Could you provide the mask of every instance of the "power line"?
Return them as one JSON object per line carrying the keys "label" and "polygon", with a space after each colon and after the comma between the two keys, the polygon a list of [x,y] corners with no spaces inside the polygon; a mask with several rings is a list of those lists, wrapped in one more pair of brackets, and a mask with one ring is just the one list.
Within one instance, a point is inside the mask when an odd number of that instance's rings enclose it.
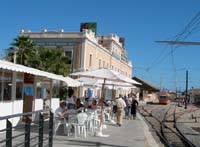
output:
{"label": "power line", "polygon": [[[177,75],[177,71],[174,59],[174,53],[177,49],[180,46],[181,42],[180,40],[184,40],[190,35],[196,31],[199,27],[200,23],[200,12],[198,12],[192,19],[184,28],[182,31],[175,36],[172,38],[174,38],[174,42],[178,42],[180,43],[179,45],[170,43],[172,44],[169,45],[178,45],[176,46],[171,46],[171,51],[166,53],[167,50],[165,49],[169,46],[167,46],[164,48],[162,50],[159,54],[153,61],[150,65],[150,66],[145,69],[144,69],[149,76],[150,74],[151,80],[152,78],[152,77],[150,73],[150,70],[157,65],[161,63],[170,55],[171,55],[171,57],[174,74],[176,78],[175,83],[175,87],[177,87],[177,80],[178,76]],[[184,44],[190,44],[190,42],[188,42]],[[195,44],[194,41],[193,44]],[[196,44],[198,44],[197,42]],[[140,69],[142,69],[141,67]]]}
{"label": "power line", "polygon": [[[171,51],[165,54],[164,54],[164,51],[162,50],[161,54],[158,57],[155,58],[155,60],[151,63],[151,65],[147,68],[147,70],[150,70],[158,64],[162,63],[170,54],[174,53],[176,50],[181,45],[173,44],[173,42],[175,43],[180,42],[181,40],[185,40],[188,36],[191,35],[193,32],[199,28],[199,25],[200,25],[200,11],[190,20],[190,22],[185,26],[183,30],[173,37],[174,38],[173,41],[171,41],[171,44],[169,42],[170,42],[170,41],[165,41],[165,42],[162,41],[160,42],[159,41],[155,41],[160,43],[169,43],[170,45],[177,45],[177,46],[174,46],[173,49],[171,49]],[[162,56],[164,54],[164,56]]]}

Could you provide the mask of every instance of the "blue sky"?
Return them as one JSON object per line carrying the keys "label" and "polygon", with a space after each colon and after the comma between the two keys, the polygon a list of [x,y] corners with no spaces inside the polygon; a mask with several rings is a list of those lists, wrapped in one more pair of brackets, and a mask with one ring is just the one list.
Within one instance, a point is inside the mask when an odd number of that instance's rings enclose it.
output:
{"label": "blue sky", "polygon": [[[189,72],[189,87],[200,88],[200,77],[199,50],[200,46],[179,46],[171,55],[170,53],[171,47],[164,44],[155,43],[154,41],[171,39],[183,29],[200,10],[200,0],[83,0],[28,0],[30,1],[24,0],[2,0],[0,3],[0,20],[1,24],[0,31],[0,48],[4,49],[9,47],[14,38],[18,35],[18,31],[22,29],[34,31],[40,31],[46,28],[48,30],[54,30],[63,29],[66,31],[79,31],[80,22],[97,22],[97,34],[109,34],[114,33],[122,37],[125,37],[125,46],[127,50],[129,59],[133,62],[133,76],[136,76],[158,87],[172,89],[178,88],[179,89],[185,89],[185,73],[187,69]],[[186,41],[199,41],[200,33],[198,28],[195,32],[190,34]],[[164,58],[164,56],[169,53],[169,55]]]}

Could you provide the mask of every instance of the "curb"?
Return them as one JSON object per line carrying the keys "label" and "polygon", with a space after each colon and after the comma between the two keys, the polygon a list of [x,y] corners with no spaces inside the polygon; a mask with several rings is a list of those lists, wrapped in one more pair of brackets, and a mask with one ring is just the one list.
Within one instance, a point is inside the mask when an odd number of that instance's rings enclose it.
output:
{"label": "curb", "polygon": [[150,131],[149,132],[149,128],[144,119],[141,115],[140,113],[137,113],[138,118],[141,120],[142,124],[145,137],[145,138],[147,141],[147,146],[145,145],[147,147],[160,147],[153,137]]}

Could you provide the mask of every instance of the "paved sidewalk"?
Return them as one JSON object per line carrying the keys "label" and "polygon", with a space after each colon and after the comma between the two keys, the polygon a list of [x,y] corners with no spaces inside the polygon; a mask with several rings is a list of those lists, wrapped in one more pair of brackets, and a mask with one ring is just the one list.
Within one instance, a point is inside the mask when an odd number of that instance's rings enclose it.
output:
{"label": "paved sidewalk", "polygon": [[137,119],[133,120],[124,120],[124,123],[122,127],[119,127],[115,125],[108,124],[106,129],[103,130],[103,134],[110,135],[109,137],[101,137],[89,136],[85,139],[86,138],[78,138],[76,139],[72,136],[55,136],[54,139],[54,146],[57,147],[65,147],[63,146],[72,147],[158,147],[157,143],[156,143],[151,134],[148,130],[149,130],[147,126],[144,121],[140,115],[138,115]]}

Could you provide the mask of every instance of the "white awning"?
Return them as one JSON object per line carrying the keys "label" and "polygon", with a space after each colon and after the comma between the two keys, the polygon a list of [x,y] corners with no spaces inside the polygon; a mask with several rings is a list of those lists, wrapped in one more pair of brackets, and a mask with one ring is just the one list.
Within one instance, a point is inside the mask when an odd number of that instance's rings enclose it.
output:
{"label": "white awning", "polygon": [[82,83],[84,87],[85,86],[94,86],[101,87],[103,83],[107,86],[107,87],[110,86],[110,87],[114,86],[116,89],[116,87],[120,87],[123,88],[121,87],[130,88],[137,88],[132,84],[124,82],[110,81],[105,81],[105,84],[104,81],[105,80],[99,79],[97,79],[85,77],[81,77],[77,79],[74,79]]}
{"label": "white awning", "polygon": [[119,73],[115,71],[107,69],[97,69],[93,70],[80,72],[76,72],[69,75],[73,76],[84,77],[90,78],[101,79],[105,79],[109,81],[125,82],[128,83],[133,84],[137,84],[141,85],[142,84],[134,80]]}
{"label": "white awning", "polygon": [[63,77],[62,75],[58,75],[51,73],[43,71],[29,67],[23,65],[11,63],[12,62],[4,61],[0,60],[0,68],[3,69],[9,70],[12,71],[27,73],[34,75],[44,77],[48,77],[46,78],[62,81],[64,82],[68,85],[66,86],[77,87],[81,85],[81,83],[69,77]]}
{"label": "white awning", "polygon": [[72,87],[77,87],[82,86],[82,83],[76,80],[69,77],[64,77],[60,75],[56,75],[60,77],[60,80],[64,82],[65,84],[63,85],[67,84],[65,85]]}

